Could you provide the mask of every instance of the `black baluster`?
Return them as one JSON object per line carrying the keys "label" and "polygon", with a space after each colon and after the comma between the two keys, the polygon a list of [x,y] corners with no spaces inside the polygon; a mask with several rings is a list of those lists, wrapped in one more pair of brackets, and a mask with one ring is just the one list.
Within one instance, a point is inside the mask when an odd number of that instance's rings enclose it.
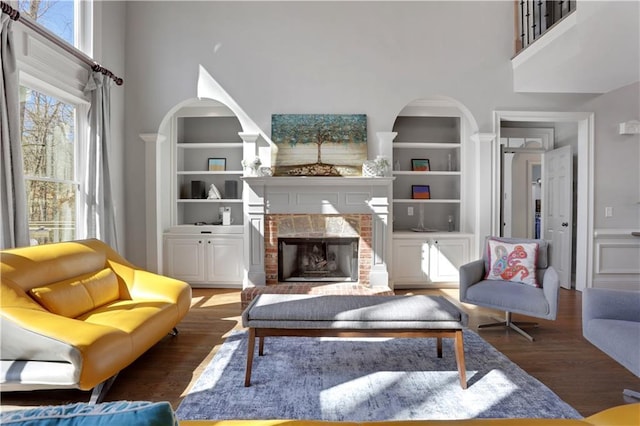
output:
{"label": "black baluster", "polygon": [[524,15],[524,4],[525,4],[524,0],[521,0],[520,2],[521,30],[521,44],[522,44],[521,48],[523,48],[526,46],[525,41],[525,36]]}
{"label": "black baluster", "polygon": [[542,18],[542,0],[539,0],[537,4],[538,8],[538,19],[539,31],[540,35],[541,35],[543,31]]}
{"label": "black baluster", "polygon": [[530,18],[529,5],[530,1],[528,0],[526,2],[526,25],[527,31],[526,29],[527,37],[527,46],[531,43],[530,39],[530,35],[529,31],[530,27]]}
{"label": "black baluster", "polygon": [[532,25],[532,31],[534,41],[537,37],[536,32],[537,23],[536,22],[536,16],[535,1],[534,1],[532,6],[532,10],[533,14],[532,19],[533,24]]}

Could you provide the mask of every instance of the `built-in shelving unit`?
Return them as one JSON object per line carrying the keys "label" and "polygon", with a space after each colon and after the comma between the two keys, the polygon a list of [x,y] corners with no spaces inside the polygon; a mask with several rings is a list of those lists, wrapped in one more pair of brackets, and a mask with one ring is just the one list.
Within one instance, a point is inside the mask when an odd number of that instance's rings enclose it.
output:
{"label": "built-in shelving unit", "polygon": [[[458,285],[459,266],[469,261],[473,234],[463,231],[463,174],[462,115],[448,113],[454,110],[446,105],[443,109],[426,102],[426,105],[411,105],[397,117],[393,130],[397,134],[392,144],[393,184],[393,232],[392,255],[392,281],[395,288],[430,287],[454,287]],[[429,198],[416,198],[413,191],[414,186],[429,187]],[[417,166],[425,164],[428,159],[428,170],[416,170]]]}
{"label": "built-in shelving unit", "polygon": [[[176,204],[174,225],[180,225],[200,223],[216,225],[220,222],[219,207],[230,207],[234,225],[242,225],[242,186],[240,178],[243,174],[241,163],[243,156],[243,143],[238,133],[242,131],[239,121],[236,117],[215,116],[217,117],[177,117],[177,140],[175,147]],[[223,170],[209,170],[209,158],[224,161]],[[217,199],[207,199],[212,183],[223,198]],[[198,193],[193,193],[197,186],[201,189]],[[235,191],[230,191],[229,185],[235,187]],[[203,182],[199,186],[192,182]]]}
{"label": "built-in shelving unit", "polygon": [[[399,116],[396,121],[393,130],[397,135],[393,143],[393,174],[395,178],[393,191],[394,197],[394,231],[405,231],[417,228],[449,232],[449,219],[453,224],[453,230],[459,232],[461,195],[461,166],[460,117]],[[413,191],[416,186],[429,187],[430,199],[415,198]],[[428,160],[429,165],[428,170],[415,170],[414,160]]]}
{"label": "built-in shelving unit", "polygon": [[[167,275],[184,280],[197,287],[241,287],[244,273],[244,238],[242,184],[243,169],[241,164],[245,145],[240,136],[242,128],[236,116],[226,106],[213,104],[200,107],[188,107],[178,112],[174,118],[174,132],[171,144],[171,224],[164,234],[164,271]],[[223,225],[221,214],[223,207],[231,210],[231,225]],[[208,198],[211,185],[216,187],[221,198]]]}

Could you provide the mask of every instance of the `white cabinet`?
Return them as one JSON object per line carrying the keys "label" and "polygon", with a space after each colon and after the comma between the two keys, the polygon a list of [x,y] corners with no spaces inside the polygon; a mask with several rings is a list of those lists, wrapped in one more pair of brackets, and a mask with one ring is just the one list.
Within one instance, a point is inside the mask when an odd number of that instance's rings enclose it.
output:
{"label": "white cabinet", "polygon": [[395,288],[412,287],[441,287],[443,282],[457,285],[459,279],[459,266],[469,262],[469,252],[473,236],[469,234],[451,233],[429,233],[395,232],[393,239],[393,249],[392,278]]}
{"label": "white cabinet", "polygon": [[167,275],[182,280],[199,287],[241,287],[244,273],[243,252],[243,235],[211,235],[165,234],[164,239],[165,263],[165,270]]}
{"label": "white cabinet", "polygon": [[204,239],[200,237],[165,237],[164,245],[165,261],[165,270],[166,274],[174,278],[189,282],[203,282],[205,279],[204,253],[203,244]]}

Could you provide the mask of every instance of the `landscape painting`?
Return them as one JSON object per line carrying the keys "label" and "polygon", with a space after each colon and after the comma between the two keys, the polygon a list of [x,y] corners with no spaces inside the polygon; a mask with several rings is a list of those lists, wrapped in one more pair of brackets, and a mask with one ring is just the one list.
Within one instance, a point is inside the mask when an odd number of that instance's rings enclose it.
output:
{"label": "landscape painting", "polygon": [[272,162],[275,176],[358,176],[362,174],[362,164],[367,158],[367,123],[365,114],[273,114],[272,119],[272,140],[276,146],[272,150]]}

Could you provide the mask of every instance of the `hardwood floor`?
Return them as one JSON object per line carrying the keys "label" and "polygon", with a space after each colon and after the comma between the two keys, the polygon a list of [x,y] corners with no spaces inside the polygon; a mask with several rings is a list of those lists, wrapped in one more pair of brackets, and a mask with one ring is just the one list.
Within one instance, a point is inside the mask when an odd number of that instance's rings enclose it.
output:
{"label": "hardwood floor", "polygon": [[[582,338],[581,321],[581,292],[561,290],[558,321],[539,320],[539,327],[530,330],[535,342],[530,342],[515,332],[503,328],[483,329],[479,334],[527,372],[542,382],[583,415],[587,416],[607,408],[629,402],[621,393],[624,388],[640,390],[640,379]],[[129,400],[168,401],[176,408],[230,332],[240,328],[240,291],[224,289],[194,289],[192,309],[179,326],[180,334],[175,337],[167,336],[130,366],[121,372],[104,401]],[[20,407],[88,401],[89,393],[73,390],[42,391],[2,393],[1,410]],[[502,318],[503,313],[464,304],[463,308],[470,314],[469,327],[474,330],[479,323],[493,322],[493,318]],[[396,294],[442,294],[457,304],[457,289],[437,290],[397,290]],[[528,319],[514,315],[514,319]]]}

